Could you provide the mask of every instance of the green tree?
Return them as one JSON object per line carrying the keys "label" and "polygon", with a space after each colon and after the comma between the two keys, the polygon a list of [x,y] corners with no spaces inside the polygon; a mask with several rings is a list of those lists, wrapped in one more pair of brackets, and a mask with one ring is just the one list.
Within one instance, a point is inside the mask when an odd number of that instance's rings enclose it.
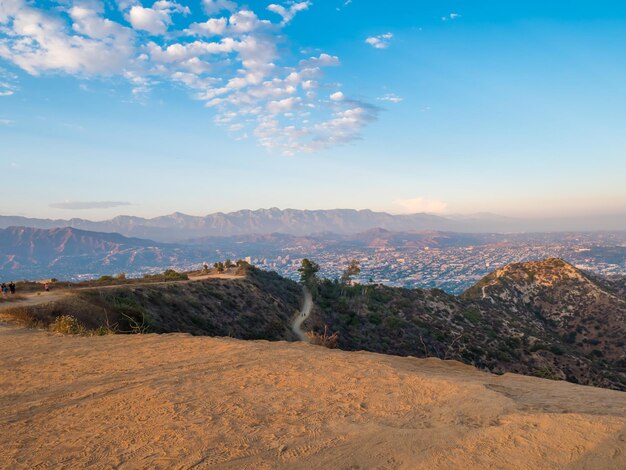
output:
{"label": "green tree", "polygon": [[306,258],[302,260],[302,264],[298,271],[300,274],[300,279],[303,284],[310,286],[314,283],[316,279],[316,275],[320,268],[318,264]]}
{"label": "green tree", "polygon": [[359,275],[361,271],[359,261],[352,259],[344,271],[341,277],[341,282],[347,285],[351,283],[353,277]]}
{"label": "green tree", "polygon": [[218,273],[220,273],[224,272],[225,268],[225,267],[224,263],[220,261],[221,262],[218,262],[214,263],[214,266]]}
{"label": "green tree", "polygon": [[229,259],[227,259],[224,264],[225,268],[228,269],[235,266],[233,262]]}

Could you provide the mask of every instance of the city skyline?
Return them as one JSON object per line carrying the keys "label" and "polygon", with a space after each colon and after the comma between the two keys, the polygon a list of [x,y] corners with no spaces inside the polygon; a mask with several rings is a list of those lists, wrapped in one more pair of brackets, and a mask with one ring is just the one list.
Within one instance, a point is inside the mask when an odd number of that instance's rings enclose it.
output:
{"label": "city skyline", "polygon": [[72,0],[53,2],[6,0],[0,6],[0,160],[6,204],[0,214],[34,217],[105,220],[120,214],[153,217],[178,211],[194,215],[260,208],[331,209],[340,207],[400,213],[467,214],[485,212],[521,217],[625,215],[626,92],[626,6],[617,2],[517,2],[494,6],[492,2],[424,1],[386,5],[364,0],[323,2]]}

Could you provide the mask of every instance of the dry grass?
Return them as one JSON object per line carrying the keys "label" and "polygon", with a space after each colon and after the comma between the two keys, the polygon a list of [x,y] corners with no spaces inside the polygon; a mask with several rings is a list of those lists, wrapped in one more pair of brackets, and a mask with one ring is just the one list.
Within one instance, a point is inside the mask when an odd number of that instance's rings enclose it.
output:
{"label": "dry grass", "polygon": [[15,306],[15,307],[3,309],[1,313],[3,317],[13,323],[27,328],[46,329],[50,331],[62,334],[89,336],[102,336],[117,333],[115,324],[112,328],[108,323],[104,325],[88,328],[75,316],[66,314],[55,316],[56,312],[52,311],[50,306],[36,308],[31,306]]}
{"label": "dry grass", "polygon": [[3,309],[2,315],[19,325],[29,328],[46,328],[48,324],[34,314],[32,309],[27,307],[21,307],[17,306],[11,308]]}
{"label": "dry grass", "polygon": [[323,346],[330,349],[335,349],[338,347],[339,337],[337,332],[333,333],[332,335],[328,333],[328,326],[326,325],[323,333],[318,333],[314,331],[309,331],[305,333],[310,343],[316,345]]}
{"label": "dry grass", "polygon": [[25,297],[21,295],[17,294],[9,294],[5,296],[0,296],[0,303],[7,303],[16,302],[18,301],[25,300]]}

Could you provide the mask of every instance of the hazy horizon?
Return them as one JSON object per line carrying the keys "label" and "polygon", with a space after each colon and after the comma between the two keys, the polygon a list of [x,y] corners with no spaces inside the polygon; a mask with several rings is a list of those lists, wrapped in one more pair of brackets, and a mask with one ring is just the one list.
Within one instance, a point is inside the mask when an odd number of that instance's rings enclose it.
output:
{"label": "hazy horizon", "polygon": [[[248,234],[282,233],[293,234],[294,224],[301,227],[302,234],[311,234],[325,232],[348,233],[359,233],[374,229],[380,228],[393,232],[425,232],[432,231],[462,233],[489,233],[512,234],[592,232],[626,232],[626,214],[601,214],[553,217],[519,217],[490,213],[456,214],[402,213],[398,214],[368,209],[339,208],[331,209],[303,209],[270,207],[255,209],[242,209],[230,212],[216,212],[201,214],[191,214],[180,211],[159,214],[153,217],[144,217],[122,212],[109,218],[91,218],[80,215],[81,210],[72,211],[77,213],[70,217],[30,217],[12,214],[0,214],[0,228],[22,225],[35,228],[62,228],[68,226],[88,231],[103,232],[113,231],[127,236],[135,224],[114,226],[106,224],[119,218],[138,218],[148,221],[163,218],[165,223],[153,227],[171,227],[172,221],[170,217],[179,215],[200,219],[209,219],[220,214],[231,218],[229,223]],[[275,210],[283,212],[288,211],[293,215],[288,219],[264,218],[261,213]],[[302,213],[319,212],[321,217],[317,222],[317,226],[306,229],[314,219],[310,219]],[[347,232],[343,228],[333,228],[337,222],[339,227],[346,224],[356,223],[355,229]],[[185,230],[195,231],[192,221],[190,226],[182,222],[179,228],[183,234]],[[413,219],[401,219],[405,222],[397,226],[396,216],[416,217]],[[252,219],[240,218],[240,213],[251,213]],[[283,228],[273,228],[277,222],[287,224]],[[25,218],[33,223],[19,220],[13,222],[12,218]],[[347,211],[347,215],[340,216],[334,212]],[[213,219],[210,224],[221,224],[218,219]],[[391,215],[396,222],[384,217]],[[148,234],[139,238],[153,238]],[[367,217],[363,212],[373,214]],[[253,224],[246,229],[248,222]],[[61,222],[53,225],[49,222]],[[144,225],[138,224],[136,229]]]}

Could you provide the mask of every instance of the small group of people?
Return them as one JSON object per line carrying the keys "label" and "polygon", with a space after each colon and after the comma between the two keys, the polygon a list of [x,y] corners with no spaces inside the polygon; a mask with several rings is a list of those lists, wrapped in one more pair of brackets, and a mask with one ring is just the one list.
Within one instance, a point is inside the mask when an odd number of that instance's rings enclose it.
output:
{"label": "small group of people", "polygon": [[3,282],[0,286],[0,291],[1,289],[2,296],[6,296],[10,291],[10,294],[15,294],[16,290],[16,286],[14,282],[12,280],[7,286],[7,284]]}

